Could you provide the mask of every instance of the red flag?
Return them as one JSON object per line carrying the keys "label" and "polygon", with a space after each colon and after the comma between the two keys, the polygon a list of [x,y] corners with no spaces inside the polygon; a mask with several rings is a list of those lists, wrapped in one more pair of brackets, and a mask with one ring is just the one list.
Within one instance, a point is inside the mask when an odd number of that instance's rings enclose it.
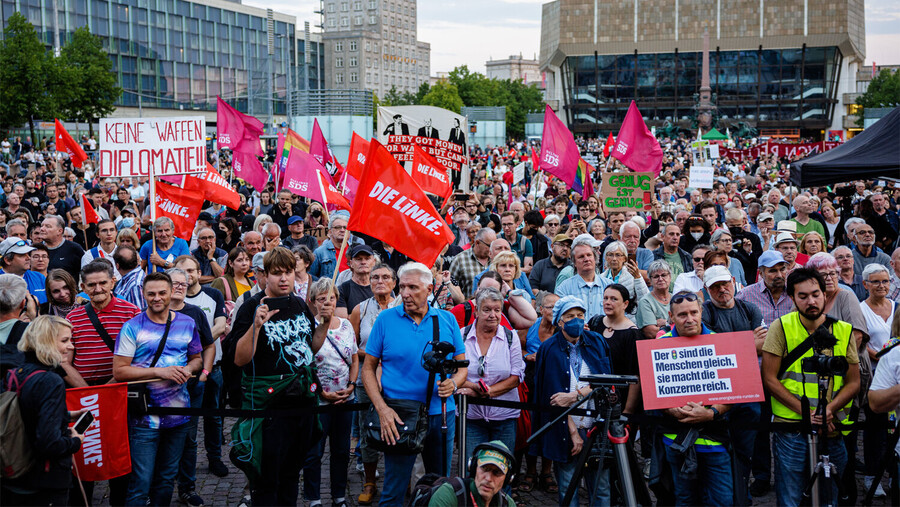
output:
{"label": "red flag", "polygon": [[343,193],[334,186],[326,181],[327,178],[320,169],[317,172],[322,191],[325,196],[326,201],[325,205],[330,204],[340,209],[351,210],[351,206],[350,202],[343,194]]}
{"label": "red flag", "polygon": [[343,170],[330,148],[319,126],[318,121],[314,118],[314,123],[309,152],[319,163],[325,170],[326,179],[333,184],[340,181]]}
{"label": "red flag", "polygon": [[634,101],[632,101],[620,130],[612,156],[634,171],[641,172],[652,171],[658,178],[661,168],[663,156],[663,151],[659,143],[646,126]]}
{"label": "red flag", "polygon": [[365,158],[368,152],[370,143],[354,132],[352,138],[350,152],[346,167],[346,172],[358,181],[362,178],[362,174],[365,164]]}
{"label": "red flag", "polygon": [[234,210],[238,209],[241,203],[240,196],[216,170],[208,162],[207,170],[204,174],[194,175],[187,175],[184,184],[184,189],[191,190],[203,193],[205,200],[224,205]]}
{"label": "red flag", "polygon": [[88,199],[87,200],[86,194],[83,193],[80,198],[81,202],[82,212],[82,222],[85,227],[87,227],[87,224],[94,223],[96,224],[100,222],[100,218]]}
{"label": "red flag", "polygon": [[568,187],[572,188],[575,178],[580,154],[572,134],[565,125],[556,115],[548,104],[545,111],[541,153],[540,169],[556,176],[564,182]]}
{"label": "red flag", "polygon": [[194,225],[202,209],[204,194],[198,191],[183,189],[161,182],[156,182],[155,188],[156,194],[156,217],[168,217],[172,219],[175,225],[175,236],[190,242]]}
{"label": "red flag", "polygon": [[419,145],[414,144],[412,177],[415,182],[419,184],[423,191],[448,199],[453,190],[452,183],[445,167],[427,153],[419,146]]}
{"label": "red flag", "polygon": [[539,156],[535,148],[532,145],[531,150],[531,157],[533,166],[532,168],[535,172],[540,170],[540,167]]}
{"label": "red flag", "polygon": [[93,387],[71,388],[66,391],[66,404],[69,411],[88,409],[95,419],[85,432],[81,449],[73,455],[73,464],[77,469],[81,479],[87,481],[102,481],[125,475],[131,472],[131,463],[127,421],[127,383],[116,383]]}
{"label": "red flag", "polygon": [[260,192],[264,190],[269,179],[269,175],[263,168],[262,164],[255,154],[238,151],[233,151],[233,170],[235,176],[242,179]]}
{"label": "red flag", "polygon": [[607,140],[605,146],[604,144],[603,153],[604,157],[609,157],[611,149],[615,146],[615,141],[611,132],[610,132]]}
{"label": "red flag", "polygon": [[238,151],[263,157],[264,153],[259,143],[259,137],[264,134],[264,124],[256,118],[241,113],[217,96],[217,139],[219,149],[230,148],[234,152]]}
{"label": "red flag", "polygon": [[432,265],[444,247],[453,241],[454,235],[417,183],[411,177],[396,161],[388,150],[376,140],[372,140],[367,158],[367,168],[360,183],[359,190],[348,224],[348,230],[363,233],[392,244],[397,250],[411,258],[428,266]]}
{"label": "red flag", "polygon": [[78,168],[82,167],[82,163],[89,158],[82,148],[71,136],[65,129],[60,121],[56,118],[55,123],[55,129],[56,151],[63,151],[67,152],[74,166]]}
{"label": "red flag", "polygon": [[274,180],[278,189],[283,187],[284,174],[292,150],[297,149],[308,153],[310,150],[310,142],[303,138],[291,129],[287,129],[287,133],[279,132],[276,153],[276,163],[272,168]]}

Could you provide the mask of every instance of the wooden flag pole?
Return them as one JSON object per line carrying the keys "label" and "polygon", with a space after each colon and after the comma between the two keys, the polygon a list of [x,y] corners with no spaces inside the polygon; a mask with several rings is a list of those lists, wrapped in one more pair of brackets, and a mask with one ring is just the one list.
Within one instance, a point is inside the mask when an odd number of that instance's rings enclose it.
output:
{"label": "wooden flag pole", "polygon": [[[154,167],[152,163],[149,168],[150,182],[149,181],[150,199],[150,204],[152,244],[152,254],[158,255],[155,234],[156,210],[156,185]],[[148,274],[153,273],[153,263],[148,260]]]}
{"label": "wooden flag pole", "polygon": [[332,278],[332,282],[335,283],[337,277],[339,272],[339,267],[349,239],[350,231],[345,229],[345,234],[338,255],[337,255],[335,267]]}

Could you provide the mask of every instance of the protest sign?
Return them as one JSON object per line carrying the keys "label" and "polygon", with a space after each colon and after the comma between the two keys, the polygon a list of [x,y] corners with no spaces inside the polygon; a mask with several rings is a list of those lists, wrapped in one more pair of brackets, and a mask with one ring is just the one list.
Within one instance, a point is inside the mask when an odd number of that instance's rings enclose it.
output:
{"label": "protest sign", "polygon": [[689,187],[699,189],[710,189],[713,187],[714,177],[714,168],[711,166],[707,166],[691,165],[689,172]]}
{"label": "protest sign", "polygon": [[84,438],[81,448],[73,456],[73,464],[78,470],[81,479],[87,481],[101,481],[121,476],[131,472],[131,462],[127,421],[127,383],[118,383],[92,387],[73,388],[66,390],[66,403],[68,411],[89,410],[95,419],[84,433]]}
{"label": "protest sign", "polygon": [[639,364],[644,410],[664,409],[684,406],[691,401],[705,405],[755,402],[764,400],[764,394],[752,332],[747,331],[689,337],[678,337],[654,340],[641,340],[636,343]]}
{"label": "protest sign", "polygon": [[124,118],[100,118],[99,177],[128,177],[149,176],[151,165],[156,176],[197,172],[202,173],[206,171],[206,163],[205,118],[201,116],[193,117],[124,119]]}
{"label": "protest sign", "polygon": [[449,170],[463,171],[464,184],[468,185],[467,167],[467,146],[468,126],[466,117],[457,114],[445,109],[431,106],[398,106],[394,107],[379,107],[377,112],[379,140],[397,160],[408,169],[412,166],[401,163],[413,161],[414,146],[418,145]]}
{"label": "protest sign", "polygon": [[601,202],[605,211],[649,211],[652,207],[653,194],[655,190],[656,179],[653,172],[633,172],[603,173],[603,183],[601,191]]}

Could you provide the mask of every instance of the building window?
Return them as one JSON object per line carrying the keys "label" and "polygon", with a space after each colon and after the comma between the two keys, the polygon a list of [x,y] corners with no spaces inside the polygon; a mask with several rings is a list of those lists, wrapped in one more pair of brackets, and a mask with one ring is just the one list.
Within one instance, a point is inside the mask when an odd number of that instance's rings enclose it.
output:
{"label": "building window", "polygon": [[335,74],[335,83],[338,84],[343,84],[343,74],[341,73],[337,73],[339,74]]}
{"label": "building window", "polygon": [[334,50],[337,52],[342,52],[343,50],[343,42],[341,41],[336,41],[334,44]]}
{"label": "building window", "polygon": [[349,51],[354,52],[358,50],[358,42],[356,41],[350,41],[349,44]]}
{"label": "building window", "polygon": [[368,8],[371,9],[377,9],[378,5],[378,4],[377,0],[370,0],[368,4]]}
{"label": "building window", "polygon": [[363,24],[363,17],[361,16],[355,16],[354,19],[354,25],[356,25],[358,26]]}
{"label": "building window", "polygon": [[370,15],[369,19],[369,23],[371,24],[375,24],[377,23],[377,19],[376,16],[372,15]]}
{"label": "building window", "polygon": [[358,81],[358,74],[355,72],[351,72],[349,78],[350,83],[357,83]]}
{"label": "building window", "polygon": [[336,26],[336,20],[333,18],[332,18],[328,20],[328,24],[329,28],[335,28]]}
{"label": "building window", "polygon": [[342,17],[341,20],[341,26],[344,27],[349,27],[349,18],[347,17]]}
{"label": "building window", "polygon": [[335,61],[335,67],[339,67],[337,68],[343,67],[343,58],[341,57],[336,57],[334,61]]}
{"label": "building window", "polygon": [[372,82],[372,77],[370,73],[367,73],[366,76],[366,80],[367,84],[371,84]]}
{"label": "building window", "polygon": [[356,0],[353,5],[355,6],[353,7],[355,11],[358,11],[362,10],[362,1],[360,0]]}
{"label": "building window", "polygon": [[342,2],[341,5],[341,11],[344,12],[348,12],[349,10],[349,3],[347,2]]}
{"label": "building window", "polygon": [[365,50],[367,52],[371,51],[371,43],[368,41],[366,41]]}
{"label": "building window", "polygon": [[329,3],[327,6],[327,12],[332,13],[336,11],[335,4],[333,3]]}
{"label": "building window", "polygon": [[389,31],[385,30],[383,32],[383,39],[388,39],[388,32]]}
{"label": "building window", "polygon": [[352,67],[357,67],[358,61],[358,60],[356,56],[353,56],[349,57],[349,66]]}

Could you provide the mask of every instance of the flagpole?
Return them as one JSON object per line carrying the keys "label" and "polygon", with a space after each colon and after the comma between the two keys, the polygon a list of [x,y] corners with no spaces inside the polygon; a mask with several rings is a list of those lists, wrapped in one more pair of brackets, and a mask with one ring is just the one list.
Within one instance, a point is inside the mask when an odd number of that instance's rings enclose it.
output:
{"label": "flagpole", "polygon": [[346,229],[344,236],[336,261],[335,267],[332,278],[332,283],[335,283],[337,277],[339,273],[339,267],[349,239],[350,231]]}
{"label": "flagpole", "polygon": [[[156,210],[156,187],[154,167],[151,163],[149,167],[150,183],[150,202],[151,210],[150,209],[151,218],[152,253],[158,255],[155,234]],[[153,269],[153,263],[148,261],[148,274],[152,273]]]}

